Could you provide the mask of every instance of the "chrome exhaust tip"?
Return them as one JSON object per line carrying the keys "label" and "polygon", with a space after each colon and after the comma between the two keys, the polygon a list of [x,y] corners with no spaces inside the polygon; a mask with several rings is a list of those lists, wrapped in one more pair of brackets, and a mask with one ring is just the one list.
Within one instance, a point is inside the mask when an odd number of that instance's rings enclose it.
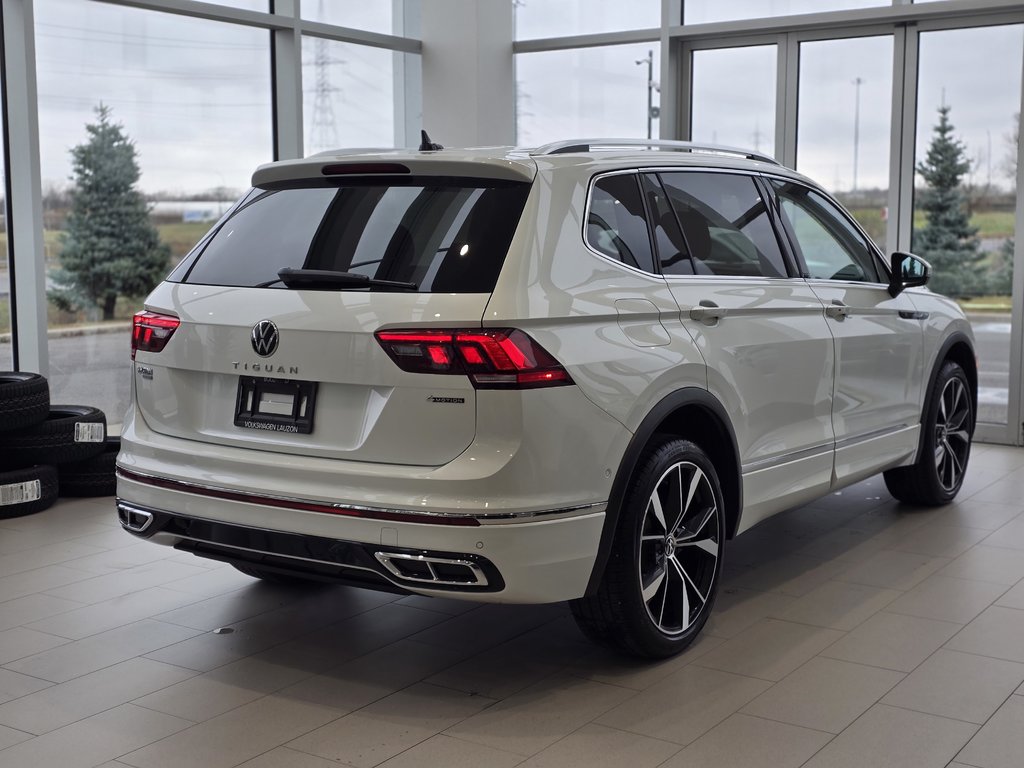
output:
{"label": "chrome exhaust tip", "polygon": [[483,570],[474,562],[468,559],[446,558],[424,555],[378,551],[374,556],[394,578],[404,582],[413,582],[425,585],[465,587],[486,587],[489,583]]}
{"label": "chrome exhaust tip", "polygon": [[152,513],[122,502],[117,503],[118,518],[123,528],[133,533],[139,533],[143,532],[152,524],[154,517]]}

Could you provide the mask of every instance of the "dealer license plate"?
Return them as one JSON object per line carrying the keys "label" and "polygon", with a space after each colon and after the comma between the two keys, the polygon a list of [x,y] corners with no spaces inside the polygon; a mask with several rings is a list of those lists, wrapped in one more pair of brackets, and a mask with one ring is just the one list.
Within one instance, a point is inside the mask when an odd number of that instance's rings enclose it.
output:
{"label": "dealer license plate", "polygon": [[235,425],[243,428],[285,433],[308,434],[313,431],[317,382],[299,381],[259,377],[242,376],[239,381],[234,420]]}

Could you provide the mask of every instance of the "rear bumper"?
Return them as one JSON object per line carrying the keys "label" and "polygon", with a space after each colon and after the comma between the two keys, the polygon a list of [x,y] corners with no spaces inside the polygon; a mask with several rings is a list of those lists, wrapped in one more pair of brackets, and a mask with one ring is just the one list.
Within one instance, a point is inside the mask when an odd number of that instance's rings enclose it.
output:
{"label": "rear bumper", "polygon": [[487,593],[503,591],[504,583],[496,568],[485,558],[469,553],[432,552],[374,545],[291,533],[268,531],[244,526],[186,517],[117,500],[117,511],[122,527],[134,535],[204,557],[284,573],[392,591],[408,591],[409,587],[423,587],[452,592]]}
{"label": "rear bumper", "polygon": [[[556,602],[583,596],[597,557],[611,481],[631,434],[571,386],[526,393],[494,391],[488,406],[479,413],[477,440],[457,459],[436,467],[356,462],[275,452],[271,443],[257,450],[172,437],[152,431],[136,407],[130,408],[122,433],[122,449],[118,459],[118,501],[173,522],[151,532],[152,541],[202,553],[190,531],[244,529],[249,539],[266,544],[244,545],[253,557],[287,557],[291,546],[305,537],[317,547],[360,553],[361,573],[381,578],[385,584],[415,593],[500,602],[533,603]],[[432,557],[480,565],[488,584],[441,585],[402,577],[425,561],[387,561],[388,553],[413,558]],[[292,557],[288,566],[308,572],[319,569]],[[352,563],[327,561],[335,576]],[[211,540],[203,545],[225,546],[229,541]]]}
{"label": "rear bumper", "polygon": [[371,509],[358,517],[265,505],[253,498],[243,502],[163,487],[139,478],[130,479],[122,472],[118,479],[118,513],[123,527],[135,536],[201,556],[315,578],[401,592],[493,602],[526,603],[556,602],[583,596],[593,567],[604,520],[604,507],[552,512],[555,519],[541,517],[518,522],[459,524],[402,521],[374,517]]}
{"label": "rear bumper", "polygon": [[535,511],[606,503],[612,481],[632,434],[585,398],[576,386],[528,392],[488,391],[488,403],[479,403],[477,438],[459,457],[437,466],[354,461],[282,452],[270,437],[257,440],[248,448],[162,434],[151,428],[137,406],[130,407],[122,431],[118,467],[129,472],[266,497],[300,497],[326,503],[492,517],[529,515]]}

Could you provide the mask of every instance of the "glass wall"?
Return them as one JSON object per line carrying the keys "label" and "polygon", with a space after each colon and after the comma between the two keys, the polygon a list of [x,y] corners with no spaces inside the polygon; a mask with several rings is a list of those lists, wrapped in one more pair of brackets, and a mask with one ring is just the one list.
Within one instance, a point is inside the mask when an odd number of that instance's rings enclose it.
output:
{"label": "glass wall", "polygon": [[[660,65],[658,46],[652,43],[528,53],[516,55],[517,123],[518,143],[523,146],[535,146],[556,140],[600,136],[622,138],[641,138],[658,135],[657,111],[648,116],[648,97],[656,109],[660,102],[659,86],[657,82]],[[648,72],[654,72],[650,81]]]}
{"label": "glass wall", "polygon": [[683,16],[685,24],[696,24],[744,19],[751,19],[873,7],[892,5],[892,0],[683,0]]}
{"label": "glass wall", "polygon": [[516,38],[521,40],[618,31],[659,27],[661,23],[661,0],[632,0],[628,2],[594,2],[590,0],[514,0]]}
{"label": "glass wall", "polygon": [[777,49],[775,44],[694,51],[692,59],[691,137],[693,141],[749,148],[772,155],[775,151],[775,128]]}
{"label": "glass wall", "polygon": [[394,57],[400,55],[387,50],[304,36],[302,44],[303,64],[303,123],[306,134],[305,145],[307,154],[342,147],[393,147],[395,142],[394,131],[395,114],[393,70]]}
{"label": "glass wall", "polygon": [[[1001,26],[925,32],[921,34],[915,159],[918,172],[915,180],[913,249],[933,265],[932,289],[955,297],[966,310],[975,333],[979,368],[979,422],[1005,424],[1007,420],[1010,376],[1011,284],[1016,196],[1016,135],[1021,105],[1021,64],[1024,53],[1024,25]],[[952,184],[951,171],[955,169],[958,182]]]}
{"label": "glass wall", "polygon": [[[100,406],[116,433],[127,404],[129,385],[129,323],[147,292],[248,185],[253,168],[273,157],[269,33],[265,30],[82,0],[37,0],[35,18],[44,235],[49,302],[48,311],[51,398],[55,402]],[[89,194],[92,205],[115,188],[76,192],[76,179],[97,171],[99,152],[110,151],[125,165],[133,153],[139,176],[134,188],[144,196],[159,245],[138,234],[133,242],[99,243],[88,227],[75,225],[76,194]],[[117,150],[131,141],[135,153]],[[116,254],[99,259],[96,254],[110,250]]]}
{"label": "glass wall", "polygon": [[248,10],[263,11],[269,11],[270,0],[205,0],[208,2],[213,2],[219,5]]}
{"label": "glass wall", "polygon": [[301,7],[302,17],[309,20],[387,34],[401,34],[394,29],[393,0],[377,0],[370,2],[363,0],[302,0]]}
{"label": "glass wall", "polygon": [[799,49],[799,94],[797,127],[797,169],[826,187],[852,212],[881,248],[886,245],[891,117],[893,38],[885,36],[802,42]]}
{"label": "glass wall", "polygon": [[[7,214],[6,201],[6,171],[4,154],[0,150],[0,370],[9,370],[13,368],[13,351],[10,306],[11,300],[11,283],[8,260]],[[4,135],[5,130],[3,109],[0,109],[0,138]]]}

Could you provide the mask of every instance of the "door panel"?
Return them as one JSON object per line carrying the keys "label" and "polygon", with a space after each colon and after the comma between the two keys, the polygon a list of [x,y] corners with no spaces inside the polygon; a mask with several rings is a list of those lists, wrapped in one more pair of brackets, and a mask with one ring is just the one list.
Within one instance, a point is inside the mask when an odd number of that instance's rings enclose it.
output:
{"label": "door panel", "polygon": [[836,443],[835,482],[840,485],[870,474],[912,454],[916,447],[916,426],[920,420],[923,368],[923,326],[908,295],[890,296],[886,285],[887,275],[871,242],[833,202],[817,191],[795,182],[771,179],[778,211],[810,289],[821,301],[835,345],[835,383],[832,417]]}
{"label": "door panel", "polygon": [[[723,404],[732,419],[744,472],[745,506],[743,528],[771,513],[821,494],[831,482],[833,433],[831,415],[835,364],[833,341],[819,300],[802,279],[740,279],[691,277],[669,279],[669,286],[680,307],[682,321],[708,363],[708,390]],[[798,458],[805,460],[798,469],[785,464]]]}
{"label": "door panel", "polygon": [[902,294],[894,299],[882,285],[842,283],[837,281],[809,281],[810,287],[826,306],[829,327],[835,338],[836,364],[833,422],[837,447],[836,480],[841,483],[872,473],[869,469],[907,456],[917,448],[917,431],[923,394],[923,327],[908,296]]}
{"label": "door panel", "polygon": [[830,485],[834,439],[831,421],[834,370],[834,343],[819,299],[801,278],[785,276],[789,269],[762,196],[753,178],[742,174],[695,172],[658,173],[682,234],[667,239],[679,242],[669,260],[675,267],[687,259],[692,263],[691,276],[665,276],[680,310],[682,322],[707,362],[709,391],[728,409],[735,431],[744,475],[744,528],[767,515],[820,494]]}

